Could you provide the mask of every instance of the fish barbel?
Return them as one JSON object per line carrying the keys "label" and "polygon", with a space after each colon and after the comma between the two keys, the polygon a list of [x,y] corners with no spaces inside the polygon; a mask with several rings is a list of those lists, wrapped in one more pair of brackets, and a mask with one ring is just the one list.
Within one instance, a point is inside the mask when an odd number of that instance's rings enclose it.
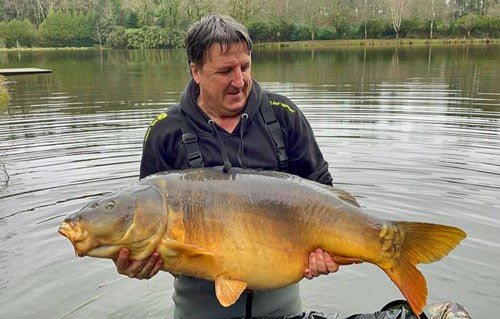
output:
{"label": "fish barbel", "polygon": [[398,287],[416,314],[420,314],[426,303],[427,295],[426,281],[415,265],[419,263],[431,263],[444,257],[466,236],[465,232],[455,227],[426,223],[385,220],[362,212],[355,198],[346,192],[286,173],[233,168],[227,173],[219,167],[164,172],[147,177],[132,185],[97,199],[63,221],[58,231],[71,241],[78,256],[116,258],[120,249],[127,247],[130,251],[130,260],[145,260],[156,250],[164,261],[163,269],[175,275],[182,274],[215,282],[216,295],[222,306],[231,306],[245,289],[257,291],[280,288],[300,281],[307,265],[309,253],[320,248],[332,255],[337,263],[344,265],[363,261],[374,264],[383,270]]}

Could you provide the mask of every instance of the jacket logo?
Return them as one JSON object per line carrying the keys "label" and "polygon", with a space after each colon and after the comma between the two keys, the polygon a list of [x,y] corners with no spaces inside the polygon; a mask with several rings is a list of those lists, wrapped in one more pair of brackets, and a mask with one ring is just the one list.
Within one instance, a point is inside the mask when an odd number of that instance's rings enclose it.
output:
{"label": "jacket logo", "polygon": [[160,113],[156,118],[150,125],[148,129],[144,138],[144,142],[146,142],[148,138],[152,127],[154,126],[160,121],[168,117],[167,113]]}
{"label": "jacket logo", "polygon": [[276,101],[269,101],[270,105],[273,106],[279,106],[284,108],[288,110],[292,114],[296,112],[295,110],[291,108],[288,104],[282,102]]}

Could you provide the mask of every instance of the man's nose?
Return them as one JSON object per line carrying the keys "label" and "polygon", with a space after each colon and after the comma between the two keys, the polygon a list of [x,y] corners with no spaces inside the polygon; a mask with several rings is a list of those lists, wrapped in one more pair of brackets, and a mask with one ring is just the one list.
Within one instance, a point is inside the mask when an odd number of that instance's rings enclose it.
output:
{"label": "man's nose", "polygon": [[235,70],[233,73],[233,77],[231,83],[232,86],[238,88],[242,88],[244,85],[244,80],[243,73],[241,69],[242,68],[235,68]]}

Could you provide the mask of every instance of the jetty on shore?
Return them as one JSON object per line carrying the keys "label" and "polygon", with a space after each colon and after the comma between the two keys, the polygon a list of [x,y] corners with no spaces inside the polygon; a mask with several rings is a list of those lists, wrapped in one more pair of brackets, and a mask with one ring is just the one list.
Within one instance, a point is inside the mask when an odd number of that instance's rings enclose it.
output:
{"label": "jetty on shore", "polygon": [[4,69],[0,69],[0,75],[9,76],[15,75],[34,74],[47,73],[51,73],[52,71],[51,70],[36,68],[6,68]]}

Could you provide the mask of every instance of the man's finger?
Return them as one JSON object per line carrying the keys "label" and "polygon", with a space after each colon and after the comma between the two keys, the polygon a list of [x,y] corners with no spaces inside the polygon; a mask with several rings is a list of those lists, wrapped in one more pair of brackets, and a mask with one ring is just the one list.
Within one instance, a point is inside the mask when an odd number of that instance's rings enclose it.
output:
{"label": "man's finger", "polygon": [[163,265],[163,260],[161,259],[159,259],[156,263],[153,269],[150,274],[150,278],[156,275],[159,271],[160,270],[162,269]]}
{"label": "man's finger", "polygon": [[137,273],[137,278],[140,279],[148,279],[152,276],[150,274],[155,266],[157,262],[159,257],[159,253],[155,252],[150,257],[146,262],[142,269],[141,268],[138,274]]}
{"label": "man's finger", "polygon": [[329,273],[336,272],[338,271],[339,267],[339,266],[331,257],[328,253],[324,253],[324,258],[325,264]]}
{"label": "man's finger", "polygon": [[324,253],[321,249],[317,249],[315,252],[315,256],[317,268],[318,275],[323,274],[327,274],[327,267],[324,260]]}
{"label": "man's finger", "polygon": [[118,273],[123,274],[125,274],[126,271],[129,266],[130,263],[128,257],[129,256],[129,252],[127,248],[124,248],[119,251],[118,259],[117,257],[116,264]]}
{"label": "man's finger", "polygon": [[311,274],[313,277],[317,277],[319,275],[318,270],[317,262],[315,253],[310,253],[309,256],[309,260],[308,269],[310,270]]}
{"label": "man's finger", "polygon": [[305,278],[309,279],[310,280],[314,278],[314,277],[311,272],[311,270],[307,268],[308,269],[305,269],[303,274]]}

